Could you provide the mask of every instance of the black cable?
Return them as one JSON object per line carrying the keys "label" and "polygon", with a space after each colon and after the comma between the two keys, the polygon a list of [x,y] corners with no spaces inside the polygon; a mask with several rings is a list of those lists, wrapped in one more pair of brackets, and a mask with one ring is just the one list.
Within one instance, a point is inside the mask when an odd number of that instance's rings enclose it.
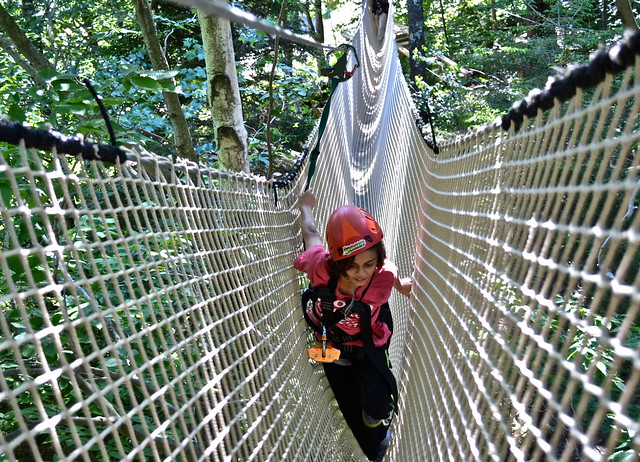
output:
{"label": "black cable", "polygon": [[499,125],[506,131],[510,129],[513,124],[515,130],[519,129],[525,117],[534,117],[541,110],[547,110],[553,107],[556,102],[563,103],[575,96],[577,89],[590,89],[605,80],[607,74],[616,74],[626,69],[635,63],[636,56],[640,55],[640,30],[635,32],[626,34],[624,39],[608,50],[602,50],[592,55],[588,64],[581,66],[568,67],[561,75],[550,78],[546,86],[542,89],[534,89],[523,99],[513,104],[511,108],[501,119]]}
{"label": "black cable", "polygon": [[110,137],[110,141],[111,145],[116,145],[116,137],[108,114],[101,99],[88,79],[84,78],[83,81],[84,84],[88,89],[94,98],[99,108],[104,121],[105,121],[106,127]]}
{"label": "black cable", "polygon": [[11,122],[0,118],[0,141],[19,146],[22,141],[26,148],[33,148],[51,152],[55,150],[59,154],[67,154],[75,156],[79,155],[85,160],[98,160],[113,163],[117,161],[124,163],[127,159],[126,152],[116,146],[110,145],[103,145],[94,143],[73,137],[68,137],[58,132],[51,130],[38,130],[27,127],[18,122]]}
{"label": "black cable", "polygon": [[274,195],[275,205],[277,208],[277,203],[278,199],[277,194],[277,189],[289,186],[292,180],[293,181],[300,171],[303,164],[308,155],[308,149],[304,148],[301,156],[297,160],[292,168],[288,170],[286,174],[280,179],[272,182],[272,186],[274,190]]}

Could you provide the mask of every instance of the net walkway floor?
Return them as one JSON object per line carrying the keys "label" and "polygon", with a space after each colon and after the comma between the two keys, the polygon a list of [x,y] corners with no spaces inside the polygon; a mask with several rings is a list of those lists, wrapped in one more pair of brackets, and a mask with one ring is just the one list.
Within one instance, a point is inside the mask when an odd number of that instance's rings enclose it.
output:
{"label": "net walkway floor", "polygon": [[[349,203],[368,208],[381,224],[389,257],[415,282],[411,300],[395,295],[391,301],[395,327],[390,353],[402,396],[386,461],[637,460],[640,447],[640,219],[637,211],[640,86],[637,59],[631,50],[630,66],[561,103],[556,99],[545,111],[535,108],[542,96],[530,95],[528,117],[510,113],[508,131],[494,124],[442,146],[435,156],[414,124],[414,111],[392,41],[392,11],[381,42],[367,8],[353,42],[362,63],[357,74],[336,89],[312,186],[319,200],[317,219],[321,225],[336,206]],[[290,187],[279,189],[276,207],[270,182],[258,177],[232,174],[182,162],[172,164],[149,153],[129,151],[127,162],[87,161],[4,144],[0,146],[0,271],[0,460],[273,461],[360,461],[364,458],[342,418],[320,367],[305,358],[310,335],[298,308],[304,280],[291,264],[302,249],[296,202],[304,186],[308,160]],[[606,55],[612,59],[624,55],[638,40],[637,36]]]}

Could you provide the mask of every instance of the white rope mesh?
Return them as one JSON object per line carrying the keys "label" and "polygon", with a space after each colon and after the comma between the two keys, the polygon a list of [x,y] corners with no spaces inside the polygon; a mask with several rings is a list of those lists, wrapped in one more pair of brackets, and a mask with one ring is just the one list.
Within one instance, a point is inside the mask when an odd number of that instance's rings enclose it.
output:
{"label": "white rope mesh", "polygon": [[529,122],[517,133],[504,134],[492,127],[445,146],[440,156],[424,158],[420,176],[423,180],[419,242],[416,265],[416,313],[411,328],[413,344],[407,345],[410,357],[403,416],[423,416],[425,440],[413,438],[394,449],[399,461],[418,453],[440,460],[606,460],[613,452],[637,461],[640,393],[638,274],[639,265],[636,199],[638,188],[638,87],[636,67],[614,83],[610,76],[590,97],[579,92],[571,102]]}
{"label": "white rope mesh", "polygon": [[[415,280],[412,301],[395,295],[391,301],[395,327],[390,354],[400,389],[400,408],[386,460],[605,460],[617,451],[635,461],[640,447],[640,313],[638,185],[638,109],[640,98],[637,67],[529,121],[515,133],[489,127],[444,146],[437,157],[427,148],[414,124],[413,108],[394,53],[390,19],[385,40],[378,43],[372,19],[366,9],[354,43],[362,64],[353,79],[339,85],[322,143],[318,168],[312,184],[318,196],[317,220],[322,227],[334,207],[349,202],[368,208],[383,225],[387,250],[403,276],[413,274]],[[356,461],[364,459],[333,400],[321,368],[306,360],[308,333],[299,310],[299,294],[304,282],[291,264],[302,249],[295,204],[303,185],[307,166],[288,191],[279,190],[278,208],[265,180],[165,161],[145,153],[129,153],[133,161],[114,166],[3,146],[0,161],[0,264],[5,282],[0,287],[0,460]]]}

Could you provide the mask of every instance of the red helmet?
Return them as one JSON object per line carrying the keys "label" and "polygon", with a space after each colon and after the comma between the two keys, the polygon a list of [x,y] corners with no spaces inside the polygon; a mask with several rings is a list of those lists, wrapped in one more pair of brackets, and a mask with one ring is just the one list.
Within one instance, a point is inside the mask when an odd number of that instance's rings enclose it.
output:
{"label": "red helmet", "polygon": [[329,218],[326,230],[326,237],[331,257],[334,261],[344,259],[362,252],[382,241],[383,233],[380,227],[373,217],[365,210],[354,206],[346,205],[340,207],[333,212]]}

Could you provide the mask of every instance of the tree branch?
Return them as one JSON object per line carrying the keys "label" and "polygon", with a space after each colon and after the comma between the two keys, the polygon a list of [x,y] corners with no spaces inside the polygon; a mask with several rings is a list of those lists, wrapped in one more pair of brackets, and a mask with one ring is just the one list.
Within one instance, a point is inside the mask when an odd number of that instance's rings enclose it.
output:
{"label": "tree branch", "polygon": [[38,48],[36,48],[5,8],[0,2],[0,27],[10,39],[15,47],[34,68],[39,71],[49,68],[54,69],[54,67],[47,59]]}
{"label": "tree branch", "polygon": [[[171,70],[158,38],[151,8],[147,0],[134,0],[137,17],[139,22],[145,44],[151,63],[154,69],[164,71]],[[190,132],[178,95],[175,92],[163,91],[163,96],[167,109],[169,118],[174,130],[175,144],[178,156],[195,161],[196,157]],[[165,80],[175,86],[175,82],[173,77]]]}
{"label": "tree branch", "polygon": [[14,61],[18,65],[24,69],[36,82],[44,86],[47,86],[47,82],[40,76],[35,68],[25,59],[24,59],[16,49],[10,39],[0,36],[0,48],[4,50]]}

